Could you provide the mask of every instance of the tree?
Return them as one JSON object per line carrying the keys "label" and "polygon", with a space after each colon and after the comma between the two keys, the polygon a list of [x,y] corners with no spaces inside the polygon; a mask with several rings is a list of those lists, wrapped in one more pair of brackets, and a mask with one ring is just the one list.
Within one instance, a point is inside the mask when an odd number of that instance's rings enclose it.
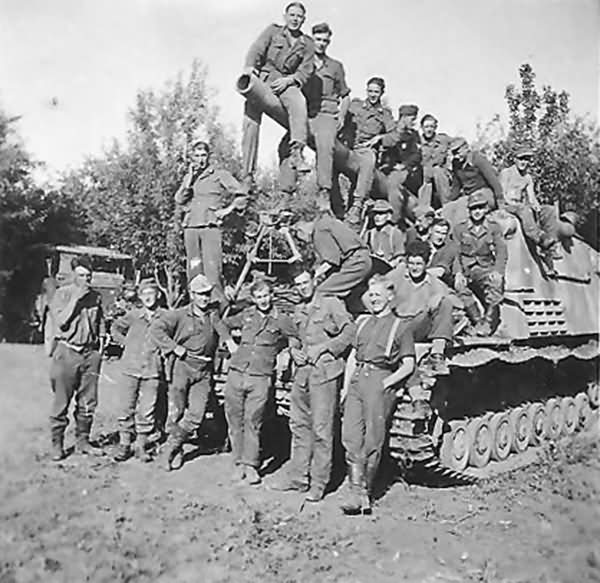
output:
{"label": "tree", "polygon": [[[560,212],[575,211],[580,218],[579,226],[587,237],[597,246],[597,218],[600,205],[600,153],[599,130],[597,126],[585,118],[571,114],[569,94],[564,91],[558,91],[547,85],[538,90],[535,83],[535,74],[530,64],[523,64],[519,69],[520,83],[518,87],[512,84],[507,86],[505,95],[509,116],[508,132],[501,130],[498,117],[482,131],[480,142],[487,143],[493,161],[497,168],[502,168],[511,164],[514,151],[520,144],[533,147],[535,154],[531,168],[540,200],[548,204],[558,204]],[[492,132],[496,133],[495,139],[489,139]]]}
{"label": "tree", "polygon": [[[129,127],[124,144],[116,143],[101,156],[88,159],[81,168],[63,179],[63,192],[82,200],[87,210],[87,235],[89,242],[118,249],[134,255],[138,269],[155,276],[164,287],[170,307],[180,301],[184,292],[185,256],[182,242],[180,219],[173,197],[187,169],[187,155],[193,139],[200,134],[210,143],[213,161],[236,174],[242,166],[234,142],[217,119],[219,109],[212,104],[212,92],[207,85],[205,68],[196,60],[185,83],[181,74],[159,92],[151,90],[140,90],[129,113]],[[239,264],[240,229],[228,229],[224,242],[226,270],[230,271]]]}
{"label": "tree", "polygon": [[21,340],[27,337],[27,323],[30,318],[34,299],[44,274],[45,264],[33,252],[36,245],[79,242],[83,238],[81,209],[74,201],[57,191],[36,188],[31,174],[38,164],[33,161],[22,145],[15,127],[18,118],[12,118],[0,110],[0,339]]}

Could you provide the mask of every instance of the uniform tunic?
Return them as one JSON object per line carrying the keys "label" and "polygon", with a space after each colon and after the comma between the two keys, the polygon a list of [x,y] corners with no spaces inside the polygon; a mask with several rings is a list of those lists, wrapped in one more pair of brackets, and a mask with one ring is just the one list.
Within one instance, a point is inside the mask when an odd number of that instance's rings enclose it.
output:
{"label": "uniform tunic", "polygon": [[392,265],[396,264],[404,256],[406,235],[394,225],[387,224],[380,228],[376,227],[368,230],[365,237],[367,243],[372,255],[381,259]]}

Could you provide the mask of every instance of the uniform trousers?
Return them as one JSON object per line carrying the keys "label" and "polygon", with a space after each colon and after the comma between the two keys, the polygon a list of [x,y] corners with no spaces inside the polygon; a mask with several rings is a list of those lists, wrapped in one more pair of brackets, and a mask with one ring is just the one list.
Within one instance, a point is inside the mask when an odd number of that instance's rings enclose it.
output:
{"label": "uniform trousers", "polygon": [[203,421],[208,399],[212,385],[212,369],[205,364],[197,366],[178,359],[174,365],[172,381],[169,387],[168,423],[170,433],[176,426],[187,435],[192,433],[198,429]]}
{"label": "uniform trousers", "polygon": [[297,370],[290,398],[290,428],[292,436],[290,468],[295,480],[308,483],[309,475],[312,486],[324,490],[329,482],[332,466],[334,421],[338,396],[338,378],[326,379],[318,363],[314,366],[305,365]]}
{"label": "uniform trousers", "polygon": [[265,408],[268,400],[271,383],[271,375],[252,375],[230,368],[224,390],[225,402],[225,413],[228,425],[234,463],[251,466],[256,468],[260,467],[260,434],[264,418]]}
{"label": "uniform trousers", "polygon": [[317,291],[325,295],[331,295],[342,297],[349,295],[351,291],[365,280],[371,271],[372,265],[372,261],[368,249],[359,248],[345,259],[337,269],[330,271],[325,280],[317,285]]}
{"label": "uniform trousers", "polygon": [[467,287],[462,289],[457,290],[458,295],[463,302],[465,306],[474,305],[473,293],[480,299],[486,309],[498,306],[503,300],[504,285],[503,280],[497,282],[490,279],[490,274],[494,271],[492,267],[484,267],[475,265],[465,270],[465,276],[467,280]]}
{"label": "uniform trousers", "polygon": [[508,212],[518,217],[522,227],[524,235],[536,244],[544,248],[550,247],[557,239],[558,221],[554,207],[550,205],[541,205],[539,210],[536,214],[530,205],[520,203],[518,204],[509,204],[505,207]]}
{"label": "uniform trousers", "polygon": [[215,299],[220,299],[223,294],[223,269],[222,246],[222,234],[219,228],[212,226],[205,226],[201,227],[188,227],[184,228],[184,242],[186,251],[188,280],[202,272],[215,287]]}
{"label": "uniform trousers", "polygon": [[74,415],[78,430],[84,429],[84,433],[89,433],[97,403],[98,393],[98,381],[101,362],[101,356],[98,350],[85,348],[81,351],[74,350],[62,342],[58,342],[53,354],[50,370],[51,387],[54,395],[50,418],[51,431],[61,435],[68,424],[68,408],[72,398],[75,397],[75,408]]}
{"label": "uniform trousers", "polygon": [[418,192],[418,201],[420,205],[429,207],[435,202],[435,207],[441,207],[452,200],[449,172],[445,168],[438,166],[424,167],[424,181]]}
{"label": "uniform trousers", "polygon": [[155,424],[155,414],[159,385],[160,381],[158,377],[146,378],[128,374],[123,374],[123,382],[119,392],[120,412],[118,417],[119,429],[121,433],[134,434],[149,434],[153,431]]}

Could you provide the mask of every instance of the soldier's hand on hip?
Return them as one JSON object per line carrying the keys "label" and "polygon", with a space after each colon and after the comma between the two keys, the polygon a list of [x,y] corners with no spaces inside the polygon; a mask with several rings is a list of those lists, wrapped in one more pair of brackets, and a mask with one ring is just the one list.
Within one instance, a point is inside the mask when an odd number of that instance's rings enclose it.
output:
{"label": "soldier's hand on hip", "polygon": [[463,273],[462,272],[458,272],[455,276],[454,281],[454,285],[456,289],[460,291],[464,290],[467,286],[467,281]]}
{"label": "soldier's hand on hip", "polygon": [[315,364],[323,353],[324,353],[324,349],[322,345],[313,345],[306,350],[306,354],[307,358],[310,363]]}
{"label": "soldier's hand on hip", "polygon": [[183,346],[179,345],[177,345],[173,351],[176,356],[181,359],[184,358],[185,354],[186,354],[186,350]]}
{"label": "soldier's hand on hip", "polygon": [[290,353],[293,360],[296,365],[301,366],[307,364],[308,360],[306,353],[302,350],[298,348],[294,348],[290,348]]}
{"label": "soldier's hand on hip", "polygon": [[283,92],[290,86],[293,84],[293,80],[289,77],[282,77],[271,82],[271,89],[277,96]]}

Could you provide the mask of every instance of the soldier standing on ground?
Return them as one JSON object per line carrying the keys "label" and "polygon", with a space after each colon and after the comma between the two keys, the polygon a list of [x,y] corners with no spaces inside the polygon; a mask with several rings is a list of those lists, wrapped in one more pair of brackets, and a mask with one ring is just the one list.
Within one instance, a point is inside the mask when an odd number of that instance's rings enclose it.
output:
{"label": "soldier standing on ground", "polygon": [[346,453],[349,475],[349,489],[347,498],[341,508],[345,513],[352,514],[371,511],[371,497],[387,433],[387,425],[396,401],[400,383],[413,372],[415,364],[415,350],[412,332],[392,311],[394,296],[393,284],[384,277],[376,275],[369,280],[368,296],[372,314],[362,317],[357,323],[357,330],[353,345],[355,352],[356,367],[351,379],[345,401],[342,429],[342,440]]}
{"label": "soldier standing on ground", "polygon": [[[260,79],[268,84],[271,90],[279,99],[288,116],[290,134],[291,162],[293,168],[299,173],[311,171],[303,157],[303,150],[307,142],[308,121],[306,101],[302,89],[314,71],[314,46],[311,38],[301,32],[306,16],[306,10],[302,2],[291,2],[286,6],[284,16],[285,26],[274,24],[267,27],[249,49],[245,64],[245,74],[257,74]],[[245,180],[250,182],[256,169],[260,126],[262,113],[256,105],[246,100],[242,136],[242,161]]]}
{"label": "soldier standing on ground", "polygon": [[297,330],[292,318],[272,305],[272,293],[269,283],[259,278],[249,289],[254,305],[225,320],[225,325],[229,328],[241,329],[241,345],[232,347],[226,386],[224,390],[225,402],[225,413],[227,420],[234,464],[232,481],[237,482],[245,481],[252,486],[262,482],[258,471],[260,467],[260,435],[278,352],[282,349],[289,338],[297,336]]}
{"label": "soldier standing on ground", "polygon": [[154,320],[164,314],[165,310],[158,305],[159,292],[157,284],[153,279],[143,279],[137,287],[137,295],[142,304],[142,308],[133,308],[113,322],[111,330],[114,339],[124,347],[122,358],[123,380],[119,395],[120,399],[119,432],[120,436],[119,447],[114,458],[118,462],[127,460],[131,455],[131,444],[137,435],[135,452],[138,458],[145,462],[152,461],[147,450],[149,436],[155,428],[155,413],[160,382],[163,373],[160,353],[150,334],[150,326]]}
{"label": "soldier standing on ground", "polygon": [[402,261],[405,248],[405,234],[397,227],[393,223],[392,218],[393,210],[389,202],[385,200],[377,199],[369,211],[372,217],[373,227],[366,231],[365,238],[372,255],[384,261],[390,265],[395,266]]}
{"label": "soldier standing on ground", "polygon": [[447,134],[437,132],[438,121],[432,114],[425,114],[421,120],[421,148],[423,171],[423,184],[419,192],[419,205],[431,206],[434,202],[437,209],[451,200],[450,179],[450,173],[447,167],[448,152],[451,140]]}
{"label": "soldier standing on ground", "polygon": [[[205,141],[197,141],[192,145],[191,163],[187,173],[175,196],[175,202],[184,209],[183,225],[187,264],[188,281],[199,273],[203,273],[214,288],[215,299],[220,300],[224,298],[223,283],[222,235],[220,225],[224,217],[236,210],[244,211],[247,203],[247,191],[227,170],[214,168],[210,163],[210,147]],[[235,198],[230,205],[224,206],[224,197],[229,194],[233,194]]]}
{"label": "soldier standing on ground", "polygon": [[210,300],[213,284],[202,274],[198,274],[189,283],[190,305],[178,309],[167,311],[151,322],[151,337],[167,360],[167,367],[172,368],[171,381],[169,388],[169,438],[165,446],[164,465],[167,471],[171,470],[173,462],[181,451],[185,442],[200,426],[203,420],[208,399],[213,383],[213,363],[219,337],[225,340],[231,349],[234,345],[227,329],[223,324],[215,310],[210,309]]}
{"label": "soldier standing on ground", "polygon": [[[504,281],[507,258],[507,249],[500,226],[488,217],[488,199],[482,191],[471,193],[468,199],[469,218],[455,226],[454,237],[459,249],[458,271],[455,280],[455,286],[465,306],[466,312],[474,325],[471,331],[480,336],[488,336],[496,330],[500,319],[500,304],[503,298]],[[472,292],[483,302],[485,313],[481,320]]]}
{"label": "soldier standing on ground", "polygon": [[293,280],[303,301],[296,307],[294,317],[300,336],[300,345],[291,347],[290,352],[296,368],[290,401],[290,427],[292,435],[291,458],[281,475],[270,484],[270,489],[308,491],[306,501],[317,502],[322,499],[331,475],[334,433],[334,419],[338,403],[339,380],[345,370],[342,356],[350,345],[355,333],[355,326],[342,301],[334,297],[316,294],[312,272],[304,268]]}
{"label": "soldier standing on ground", "polygon": [[355,99],[351,101],[344,125],[344,140],[358,158],[359,166],[353,194],[353,203],[346,216],[346,222],[359,231],[364,204],[372,188],[378,153],[379,145],[383,137],[394,131],[395,125],[391,110],[382,104],[381,99],[385,90],[385,80],[380,77],[372,77],[367,83],[366,91],[367,95],[365,100]]}
{"label": "soldier standing on ground", "polygon": [[59,461],[65,457],[64,446],[64,433],[68,423],[67,413],[71,399],[75,396],[75,407],[76,439],[75,452],[83,455],[98,454],[102,451],[92,445],[89,439],[98,397],[98,380],[101,364],[101,352],[105,326],[100,293],[90,287],[92,276],[92,262],[88,255],[72,258],[73,283],[60,287],[56,292],[50,306],[50,314],[54,328],[54,340],[51,354],[50,379],[54,397],[50,419],[53,461]]}

